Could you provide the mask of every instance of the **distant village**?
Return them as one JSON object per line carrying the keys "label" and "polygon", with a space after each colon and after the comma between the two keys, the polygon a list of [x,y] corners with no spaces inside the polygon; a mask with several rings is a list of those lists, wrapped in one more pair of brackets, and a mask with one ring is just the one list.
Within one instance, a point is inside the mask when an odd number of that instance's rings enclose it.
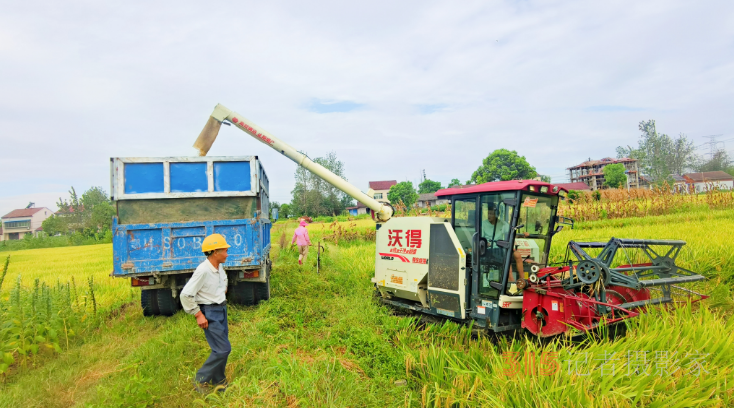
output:
{"label": "distant village", "polygon": [[[605,158],[598,160],[588,160],[580,164],[567,168],[570,183],[551,183],[568,190],[585,191],[593,191],[604,188],[605,182],[603,170],[605,166],[615,164],[624,164],[627,180],[624,189],[649,188],[651,184],[640,172],[638,166],[638,160],[629,158]],[[700,193],[711,187],[722,189],[734,189],[734,177],[723,171],[713,171],[709,172],[676,174],[671,175],[673,182],[672,188],[675,192]],[[383,202],[389,202],[387,194],[392,186],[397,184],[397,180],[389,180],[385,181],[370,181],[368,187],[374,199]],[[414,206],[420,208],[431,207],[449,203],[448,199],[436,197],[435,193],[420,194]],[[366,214],[370,210],[364,205],[358,202],[356,206],[348,207],[347,211],[352,215]]]}
{"label": "distant village", "polygon": [[[568,190],[585,191],[593,191],[603,188],[605,182],[603,170],[605,166],[616,164],[624,164],[627,183],[622,188],[630,189],[639,188],[650,188],[650,182],[640,172],[638,166],[638,160],[629,158],[604,158],[599,160],[589,160],[568,168],[570,183],[552,183]],[[65,216],[46,207],[37,207],[34,203],[30,203],[24,208],[14,210],[2,216],[2,224],[0,228],[0,241],[21,239],[30,234],[36,236],[43,231],[42,225],[44,220],[53,216]],[[673,182],[672,188],[675,192],[700,193],[711,187],[723,189],[734,189],[734,177],[723,171],[677,174],[671,175]],[[369,181],[367,193],[379,202],[389,202],[388,193],[391,187],[398,184],[397,180]],[[448,199],[436,197],[435,193],[419,194],[414,206],[420,208],[431,207],[449,203]],[[347,207],[346,211],[351,215],[369,214],[369,209],[363,204],[358,202],[356,206]]]}

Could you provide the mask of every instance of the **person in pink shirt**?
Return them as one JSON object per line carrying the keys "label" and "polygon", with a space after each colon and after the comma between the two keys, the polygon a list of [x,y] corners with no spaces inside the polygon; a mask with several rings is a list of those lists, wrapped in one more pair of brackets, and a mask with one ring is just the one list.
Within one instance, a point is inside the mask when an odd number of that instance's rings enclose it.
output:
{"label": "person in pink shirt", "polygon": [[312,245],[306,228],[307,222],[302,220],[299,227],[295,231],[292,240],[292,245],[297,242],[299,253],[299,265],[302,265],[307,255],[309,246]]}

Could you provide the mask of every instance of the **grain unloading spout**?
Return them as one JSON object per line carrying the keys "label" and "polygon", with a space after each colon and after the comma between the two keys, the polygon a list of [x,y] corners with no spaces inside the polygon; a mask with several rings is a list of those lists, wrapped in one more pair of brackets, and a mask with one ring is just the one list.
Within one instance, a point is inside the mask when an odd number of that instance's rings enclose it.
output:
{"label": "grain unloading spout", "polygon": [[198,150],[200,156],[205,156],[216,139],[222,123],[226,121],[231,123],[253,137],[289,158],[298,165],[303,167],[374,211],[376,220],[383,223],[393,216],[393,208],[388,204],[379,202],[365,194],[356,187],[317,163],[314,162],[306,156],[236,112],[230,110],[222,105],[218,104],[193,146]]}

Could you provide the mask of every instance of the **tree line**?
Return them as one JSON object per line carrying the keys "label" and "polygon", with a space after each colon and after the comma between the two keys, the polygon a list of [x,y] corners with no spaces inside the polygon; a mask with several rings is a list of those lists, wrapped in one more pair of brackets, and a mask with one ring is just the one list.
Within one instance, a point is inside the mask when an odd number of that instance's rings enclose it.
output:
{"label": "tree line", "polygon": [[[279,210],[279,216],[284,218],[301,216],[305,215],[311,217],[340,215],[346,208],[354,205],[354,201],[351,197],[337,189],[299,165],[295,174],[295,186],[291,193],[292,197],[290,203],[283,203],[273,202],[271,206]],[[530,179],[538,177],[536,169],[527,162],[524,156],[520,156],[516,151],[510,151],[506,149],[498,149],[491,153],[482,163],[465,184],[478,184],[490,181],[521,179]],[[444,188],[443,183],[425,178],[416,188],[412,182],[406,181],[398,183],[390,188],[387,197],[390,202],[395,203],[402,202],[408,209],[416,202],[420,194],[433,193]],[[346,180],[344,173],[344,165],[336,156],[333,151],[324,156],[312,160]],[[457,177],[450,181],[446,187],[450,187],[463,185]],[[548,176],[539,176],[544,179],[550,181]]]}
{"label": "tree line", "polygon": [[69,199],[59,198],[57,204],[58,210],[55,215],[44,220],[42,227],[45,233],[52,236],[59,235],[71,235],[76,234],[84,238],[98,238],[103,237],[111,231],[112,217],[116,214],[105,190],[101,187],[91,187],[79,196],[72,185],[69,191]]}
{"label": "tree line", "polygon": [[699,172],[722,171],[734,175],[734,167],[727,152],[722,149],[714,149],[714,153],[709,157],[697,154],[695,145],[685,134],[681,133],[676,137],[672,137],[666,134],[657,132],[655,119],[639,122],[638,128],[641,132],[636,148],[629,145],[617,147],[617,158],[627,157],[638,160],[638,165],[641,173],[653,183],[659,185],[665,182],[671,183],[673,174],[681,175],[687,172]]}

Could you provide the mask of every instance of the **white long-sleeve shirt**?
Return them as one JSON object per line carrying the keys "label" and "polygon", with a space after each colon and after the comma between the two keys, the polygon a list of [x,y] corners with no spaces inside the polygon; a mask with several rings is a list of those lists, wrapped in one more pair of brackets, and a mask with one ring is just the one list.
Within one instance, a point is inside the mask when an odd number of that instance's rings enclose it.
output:
{"label": "white long-sleeve shirt", "polygon": [[496,241],[507,240],[509,236],[510,228],[508,223],[502,220],[498,219],[496,220],[495,224],[491,224],[487,219],[482,220],[482,236],[488,240],[492,241],[489,247],[492,248],[498,248]]}
{"label": "white long-sleeve shirt", "polygon": [[227,276],[221,264],[216,269],[208,259],[198,266],[190,280],[186,284],[181,292],[181,303],[185,312],[189,314],[194,315],[200,311],[199,304],[218,304],[223,302],[226,298],[225,294],[228,282]]}

